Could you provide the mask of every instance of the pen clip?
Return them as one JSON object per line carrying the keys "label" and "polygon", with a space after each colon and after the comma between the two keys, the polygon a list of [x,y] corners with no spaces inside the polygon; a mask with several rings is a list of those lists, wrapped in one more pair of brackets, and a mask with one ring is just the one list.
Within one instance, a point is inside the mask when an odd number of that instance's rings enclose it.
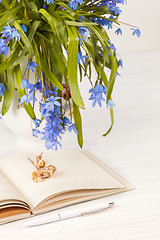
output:
{"label": "pen clip", "polygon": [[93,211],[80,214],[80,216],[86,216],[91,215],[102,212],[111,208],[116,204],[114,202],[110,202],[112,203],[108,203],[110,204],[106,207],[102,209]]}

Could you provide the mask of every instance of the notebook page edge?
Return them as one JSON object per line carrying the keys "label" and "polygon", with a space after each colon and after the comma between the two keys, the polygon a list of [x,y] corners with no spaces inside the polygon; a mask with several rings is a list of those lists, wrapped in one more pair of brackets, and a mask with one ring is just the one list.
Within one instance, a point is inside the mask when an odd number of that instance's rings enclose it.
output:
{"label": "notebook page edge", "polygon": [[106,190],[106,193],[104,194],[97,194],[83,197],[74,199],[69,201],[66,200],[65,202],[61,202],[56,204],[44,207],[40,209],[34,209],[33,211],[33,215],[37,215],[51,211],[53,211],[57,209],[59,209],[76,204],[81,203],[88,201],[89,201],[101,198],[116,194],[126,191],[128,191],[124,188],[125,189],[121,188],[117,188],[119,189],[110,190]]}
{"label": "notebook page edge", "polygon": [[93,154],[86,150],[83,150],[82,153],[84,154],[99,166],[114,178],[123,185],[126,189],[126,191],[129,190],[135,189],[135,187],[127,181],[117,173],[109,167],[104,162],[100,160],[95,156]]}

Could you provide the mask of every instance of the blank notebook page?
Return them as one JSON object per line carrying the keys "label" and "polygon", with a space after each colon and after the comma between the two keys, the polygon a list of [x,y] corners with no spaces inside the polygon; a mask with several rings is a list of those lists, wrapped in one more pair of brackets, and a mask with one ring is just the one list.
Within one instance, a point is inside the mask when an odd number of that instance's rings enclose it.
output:
{"label": "blank notebook page", "polygon": [[19,200],[24,201],[24,199],[14,187],[14,186],[11,185],[1,172],[0,173],[0,205],[1,205],[3,201],[12,199],[17,200],[15,199]]}
{"label": "blank notebook page", "polygon": [[36,170],[34,166],[30,162],[26,157],[30,157],[34,161],[36,156],[40,154],[40,152],[24,153],[16,153],[16,155],[11,155],[7,157],[0,162],[0,169],[25,197],[30,205],[34,207],[38,204],[43,200],[51,195],[71,190],[88,189],[104,189],[121,188],[125,187],[121,184],[110,175],[106,171],[101,168],[88,157],[79,151],[67,150],[60,150],[56,152],[48,151],[43,153],[43,159],[49,164],[56,165],[57,170],[53,176],[41,182],[34,182],[32,179],[32,172]]}

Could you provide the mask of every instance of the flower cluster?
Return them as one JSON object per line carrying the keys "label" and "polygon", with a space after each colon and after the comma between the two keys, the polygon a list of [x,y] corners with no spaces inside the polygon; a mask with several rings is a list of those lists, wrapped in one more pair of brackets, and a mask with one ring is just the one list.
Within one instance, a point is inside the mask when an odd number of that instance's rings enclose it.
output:
{"label": "flower cluster", "polygon": [[69,5],[71,9],[76,10],[77,10],[78,4],[82,5],[83,4],[83,0],[70,0],[70,4]]}
{"label": "flower cluster", "polygon": [[0,43],[0,55],[2,52],[4,57],[5,56],[9,53],[9,49],[10,49],[8,46],[8,44],[10,40],[15,41],[20,40],[20,33],[13,27],[9,26],[9,23],[7,26],[3,27],[3,29],[0,33],[1,34]]}
{"label": "flower cluster", "polygon": [[53,92],[51,96],[47,98],[44,102],[40,104],[41,119],[43,119],[44,120],[46,124],[42,131],[41,132],[38,128],[40,126],[41,120],[35,119],[37,120],[33,120],[33,121],[37,128],[33,129],[33,136],[37,137],[37,134],[41,134],[42,136],[41,140],[45,140],[45,145],[47,149],[55,149],[55,151],[59,148],[57,147],[62,147],[62,146],[59,140],[63,139],[62,138],[61,135],[65,133],[68,130],[70,133],[73,129],[76,134],[78,134],[77,129],[76,131],[75,123],[71,123],[71,121],[66,117],[62,116],[62,113],[60,109],[61,105],[61,99],[62,98],[58,97],[57,90],[53,85]]}
{"label": "flower cluster", "polygon": [[42,140],[45,140],[45,145],[47,149],[53,149],[53,147],[56,151],[58,148],[58,146],[61,147],[61,143],[57,140],[60,139],[61,139],[61,134],[63,134],[64,133],[63,128],[63,124],[62,115],[60,109],[61,104],[60,103],[58,100],[60,100],[60,97],[57,97],[57,91],[56,87],[55,89],[52,96],[46,99],[46,101],[41,105],[40,109],[42,117],[46,122],[46,125],[41,133],[43,136],[42,135]]}
{"label": "flower cluster", "polygon": [[[76,129],[75,123],[72,123],[69,118],[63,115],[63,116],[60,108],[61,106],[61,102],[62,98],[66,100],[66,97],[68,101],[71,97],[71,95],[69,87],[68,86],[66,91],[66,86],[67,85],[63,84],[64,89],[62,93],[62,97],[58,97],[58,89],[54,86],[52,85],[51,89],[48,88],[45,81],[45,76],[43,73],[43,81],[44,82],[40,81],[40,78],[38,74],[36,83],[30,83],[28,80],[24,79],[22,81],[22,86],[26,93],[25,95],[21,97],[20,102],[20,104],[24,103],[28,105],[28,103],[32,101],[34,105],[37,100],[35,96],[36,92],[40,92],[42,94],[42,98],[41,98],[39,103],[41,115],[41,120],[39,119],[34,119],[33,122],[36,128],[32,129],[32,133],[34,137],[38,137],[39,134],[42,135],[41,139],[45,141],[45,145],[47,149],[55,149],[55,151],[59,148],[57,147],[62,147],[62,146],[59,140],[63,139],[62,138],[61,135],[65,133],[67,130],[70,132],[73,130],[78,136],[78,133]],[[34,67],[35,69],[38,65],[34,62],[29,62],[26,69],[30,69],[33,73],[34,71]],[[41,130],[40,126],[42,121],[45,121],[45,127]],[[68,93],[68,98],[67,95],[67,91]]]}
{"label": "flower cluster", "polygon": [[64,134],[67,130],[67,128],[70,133],[73,129],[75,133],[78,134],[77,129],[76,131],[75,123],[71,123],[71,121],[66,117],[62,117],[62,114],[60,110],[60,105],[61,107],[60,100],[62,98],[58,97],[57,96],[57,92],[55,88],[54,95],[50,96],[52,97],[46,99],[46,102],[43,103],[40,109],[43,118],[46,122],[46,125],[41,132],[37,129],[35,129],[39,131],[38,133],[42,134],[42,140],[45,140],[45,145],[47,149],[55,149],[55,151],[59,148],[57,147],[62,147],[62,146],[59,140],[63,139],[62,138],[61,135]]}
{"label": "flower cluster", "polygon": [[96,104],[97,102],[100,107],[102,106],[101,103],[101,102],[106,100],[105,99],[103,96],[104,93],[106,96],[107,89],[106,87],[99,84],[98,83],[95,87],[90,89],[89,92],[90,94],[91,92],[91,95],[89,99],[89,100],[93,100],[92,106],[93,108]]}
{"label": "flower cluster", "polygon": [[[101,2],[95,5],[97,8],[102,6],[106,6],[110,15],[108,18],[90,18],[90,20],[97,23],[102,26],[107,26],[109,30],[113,28],[113,22],[114,16],[119,16],[122,12],[122,11],[118,6],[117,4],[123,4],[121,5],[127,4],[127,1],[125,0],[102,0],[104,1],[99,1]],[[69,7],[73,10],[77,10],[78,5],[81,5],[85,2],[82,0],[69,0]],[[136,35],[138,36],[136,37],[140,37],[141,33],[139,29],[137,28],[131,28],[131,29],[133,32],[133,36]],[[119,34],[122,35],[122,31],[121,28],[117,28],[115,31],[115,32],[118,36]],[[47,4],[51,4],[50,3],[54,4],[54,1],[52,0],[44,0]],[[81,20],[84,21],[84,17],[82,16],[81,15]],[[45,3],[43,7],[46,8],[46,7]],[[84,26],[83,28],[85,28]],[[87,37],[88,39],[88,36]]]}
{"label": "flower cluster", "polygon": [[[102,106],[102,102],[105,101],[105,100],[104,96],[105,97],[107,93],[107,87],[100,84],[97,84],[95,87],[90,89],[89,92],[91,95],[89,99],[90,100],[94,101],[92,103],[92,107],[96,107],[95,106],[97,103],[101,108]],[[112,110],[114,105],[115,106],[114,102],[111,100],[106,100],[106,104],[107,108],[110,107]]]}
{"label": "flower cluster", "polygon": [[[115,46],[108,36],[108,30],[114,29],[116,35],[122,36],[121,22],[118,19],[122,12],[119,6],[125,4],[127,0],[103,0],[99,1],[89,0],[65,0],[61,2],[53,0],[36,0],[33,5],[28,1],[23,0],[19,1],[10,1],[0,0],[0,7],[1,11],[0,16],[0,44],[0,100],[2,103],[2,115],[6,114],[10,108],[15,89],[17,91],[20,97],[18,105],[19,110],[22,106],[33,121],[33,135],[40,138],[45,141],[46,149],[57,149],[62,146],[60,141],[63,134],[67,131],[77,134],[78,143],[82,147],[83,144],[82,121],[80,108],[85,109],[79,86],[84,76],[88,79],[91,85],[89,101],[92,101],[92,107],[97,106],[102,107],[102,104],[110,108],[111,120],[111,126],[107,134],[109,133],[113,125],[112,109],[115,105],[112,99],[112,94],[116,78],[119,73],[119,67],[123,67],[122,60],[118,58],[117,50]],[[131,26],[131,33],[135,36],[140,37],[140,31],[137,27]],[[39,111],[40,117],[36,117],[37,107]],[[15,79],[16,87],[14,90],[13,79]],[[27,67],[23,69],[25,60]],[[93,80],[96,73],[97,79]]]}
{"label": "flower cluster", "polygon": [[[108,10],[110,15],[108,18],[91,18],[89,19],[97,23],[102,26],[107,26],[109,30],[113,28],[113,23],[114,17],[119,16],[122,12],[122,11],[117,5],[117,4],[121,4],[123,5],[127,3],[127,1],[125,0],[103,0],[97,5],[96,6],[98,7],[103,6],[107,6],[105,7],[109,9]],[[136,35],[138,37],[140,37],[141,33],[139,29],[137,28],[131,28],[131,29],[133,32],[133,36]],[[115,31],[115,32],[118,36],[119,34],[122,35],[122,30],[121,28],[117,28]]]}

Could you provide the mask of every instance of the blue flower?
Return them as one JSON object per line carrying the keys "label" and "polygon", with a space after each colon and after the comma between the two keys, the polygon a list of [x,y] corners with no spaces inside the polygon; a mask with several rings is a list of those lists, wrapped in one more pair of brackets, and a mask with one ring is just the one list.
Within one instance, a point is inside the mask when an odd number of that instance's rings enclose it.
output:
{"label": "blue flower", "polygon": [[27,79],[22,79],[22,88],[24,89],[28,89],[28,87],[29,83]]}
{"label": "blue flower", "polygon": [[34,123],[36,127],[40,127],[39,126],[41,122],[41,120],[37,119],[33,119],[33,123]]}
{"label": "blue flower", "polygon": [[9,38],[7,41],[8,42],[9,41],[11,37],[10,38],[11,34],[12,30],[11,26],[9,26],[9,23],[7,26],[3,27],[3,31],[1,31],[2,35],[2,39],[4,37]]}
{"label": "blue flower", "polygon": [[50,3],[54,4],[54,1],[52,0],[45,0],[43,1],[48,3],[46,4],[50,4]]}
{"label": "blue flower", "polygon": [[29,91],[34,92],[35,90],[35,86],[36,88],[35,84],[30,83],[28,80],[24,79],[22,81],[22,88],[26,90],[31,90]]}
{"label": "blue flower", "polygon": [[43,89],[42,86],[42,81],[41,83],[40,79],[37,79],[36,84],[35,82],[35,87],[41,94]]}
{"label": "blue flower", "polygon": [[47,9],[47,5],[45,4],[43,4],[43,8],[46,9]]}
{"label": "blue flower", "polygon": [[82,57],[82,53],[81,50],[79,54],[78,52],[78,62],[79,64],[80,60],[84,63],[82,64],[86,64],[84,59],[89,57],[87,55],[83,55]]}
{"label": "blue flower", "polygon": [[29,84],[28,80],[24,79],[22,79],[22,88],[24,89],[28,89]]}
{"label": "blue flower", "polygon": [[69,127],[67,126],[71,125],[71,121],[66,117],[65,116],[63,120],[64,126],[65,127]]}
{"label": "blue flower", "polygon": [[23,95],[20,100],[20,104],[25,103],[27,106],[29,102],[28,95]]}
{"label": "blue flower", "polygon": [[33,104],[38,100],[35,98],[36,84],[33,84],[28,81],[29,80],[23,79],[22,80],[22,88],[25,90],[27,90],[27,94],[21,97],[20,104],[24,103],[28,105],[29,102],[32,101],[33,101]]}
{"label": "blue flower", "polygon": [[37,100],[35,97],[34,92],[31,91],[27,94],[22,96],[20,100],[20,104],[25,103],[27,106],[29,102],[32,101],[33,101],[33,105]]}
{"label": "blue flower", "polygon": [[114,102],[112,100],[108,100],[107,103],[107,109],[109,106],[112,110],[114,106],[116,106]]}
{"label": "blue flower", "polygon": [[86,28],[88,27],[79,27],[79,33],[82,37],[83,41],[86,42],[90,34],[90,31]]}
{"label": "blue flower", "polygon": [[54,113],[53,111],[49,111],[48,114],[45,115],[46,125],[47,126],[43,128],[44,131],[40,133],[44,136],[40,139],[45,140],[45,145],[47,149],[51,149],[55,148],[55,150],[57,150],[59,145],[61,148],[61,143],[56,139],[58,138],[62,139],[61,138],[60,134],[63,134],[63,126],[61,124],[64,122],[58,117],[61,117],[61,113],[60,112],[59,107],[56,106],[54,109]]}
{"label": "blue flower", "polygon": [[1,97],[5,94],[4,93],[6,90],[4,83],[0,83],[0,95]]}
{"label": "blue flower", "polygon": [[122,68],[123,68],[123,63],[121,59],[118,61],[118,66]]}
{"label": "blue flower", "polygon": [[22,30],[26,33],[27,32],[27,28],[26,25],[22,24],[21,26]]}
{"label": "blue flower", "polygon": [[120,15],[122,12],[121,8],[120,10],[119,7],[116,7],[115,10],[115,15]]}
{"label": "blue flower", "polygon": [[8,25],[10,24],[6,25],[8,26],[3,27],[3,31],[1,31],[2,35],[2,39],[3,38],[5,37],[7,42],[8,42],[12,39],[14,41],[20,40],[20,33],[17,31],[18,30],[12,27]]}
{"label": "blue flower", "polygon": [[8,45],[7,44],[6,40],[0,38],[0,55],[2,52],[4,57],[5,56],[8,54],[10,48],[6,46]]}
{"label": "blue flower", "polygon": [[111,46],[108,48],[114,50],[114,54],[116,57],[116,49],[114,45],[112,43]]}
{"label": "blue flower", "polygon": [[122,4],[125,5],[123,4],[127,4],[127,0],[122,0]]}
{"label": "blue flower", "polygon": [[71,132],[72,132],[72,129],[78,136],[78,131],[77,131],[75,123],[71,124],[68,128],[68,131]]}
{"label": "blue flower", "polygon": [[37,129],[32,129],[32,135],[37,138],[38,138],[38,134],[40,134],[40,131]]}
{"label": "blue flower", "polygon": [[33,62],[29,62],[27,66],[27,70],[31,69],[32,72],[34,72],[34,67],[37,67],[38,66],[35,62],[31,61]]}
{"label": "blue flower", "polygon": [[100,25],[104,26],[108,26],[108,29],[112,29],[112,26],[113,22],[107,19],[99,18],[91,18],[91,20],[92,20]]}
{"label": "blue flower", "polygon": [[12,31],[11,38],[14,42],[15,41],[19,40],[20,42],[20,36],[21,36],[19,32],[14,28],[12,28]]}
{"label": "blue flower", "polygon": [[85,21],[84,16],[81,15],[80,18],[81,21],[84,21],[84,19]]}
{"label": "blue flower", "polygon": [[100,107],[102,106],[101,102],[104,101],[105,101],[105,100],[102,94],[107,92],[107,89],[102,86],[103,85],[98,84],[93,88],[95,89],[91,89],[90,88],[89,93],[91,93],[91,95],[89,99],[89,100],[93,100],[92,105],[93,108],[96,104],[97,102]]}
{"label": "blue flower", "polygon": [[10,48],[6,46],[0,46],[0,54],[3,53],[4,58],[7,54],[8,55]]}
{"label": "blue flower", "polygon": [[3,53],[2,48],[5,48],[7,44],[5,40],[0,38],[0,51],[2,54],[2,51]]}
{"label": "blue flower", "polygon": [[70,4],[69,5],[71,9],[76,10],[77,10],[78,4],[82,5],[83,4],[83,0],[70,0]]}
{"label": "blue flower", "polygon": [[46,140],[45,145],[48,150],[51,149],[53,149],[54,148],[56,152],[58,149],[58,147],[62,147],[61,143],[56,139],[55,139],[53,140],[49,141],[51,140]]}
{"label": "blue flower", "polygon": [[34,85],[36,90],[37,90],[41,93],[43,93],[43,97],[48,96],[46,97],[51,97],[49,96],[54,94],[55,96],[58,94],[56,93],[58,92],[54,91],[54,87],[53,86],[53,90],[50,90],[46,85],[44,78],[43,79],[43,86],[45,87],[42,87],[42,81],[41,81],[39,76],[37,76],[37,80],[35,84]]}
{"label": "blue flower", "polygon": [[115,32],[118,36],[119,34],[122,35],[122,31],[119,27]]}
{"label": "blue flower", "polygon": [[70,4],[69,5],[71,9],[76,10],[77,10],[78,4],[76,0],[70,0]]}
{"label": "blue flower", "polygon": [[136,35],[138,36],[136,37],[140,37],[141,35],[141,31],[139,29],[131,28],[131,29],[133,32],[133,36]]}
{"label": "blue flower", "polygon": [[51,97],[46,99],[45,107],[48,109],[52,109],[50,110],[54,111],[54,107],[57,106],[61,106],[61,104],[56,100],[60,99],[60,97],[56,97],[52,96]]}
{"label": "blue flower", "polygon": [[45,80],[45,76],[43,74],[43,89],[42,87],[42,83],[39,76],[37,76],[37,81],[34,85],[30,83],[25,79],[22,80],[22,85],[23,89],[27,90],[27,94],[21,97],[20,105],[24,102],[27,104],[32,100],[35,101],[35,91],[37,91],[41,92],[43,97],[48,95],[48,99],[43,98],[43,102],[40,103],[40,107],[41,117],[46,124],[42,131],[41,132],[38,128],[41,122],[42,121],[38,119],[34,119],[33,122],[34,123],[37,128],[32,130],[32,132],[33,136],[38,137],[38,134],[41,134],[42,138],[40,139],[45,140],[45,145],[47,149],[53,149],[56,151],[60,146],[61,148],[61,144],[58,139],[62,139],[61,135],[65,133],[66,127],[70,126],[71,123],[67,119],[63,119],[62,114],[60,108],[61,104],[58,100],[62,98],[58,97],[58,92],[57,94],[58,89],[54,86],[52,86],[52,90],[49,90],[46,84]]}

